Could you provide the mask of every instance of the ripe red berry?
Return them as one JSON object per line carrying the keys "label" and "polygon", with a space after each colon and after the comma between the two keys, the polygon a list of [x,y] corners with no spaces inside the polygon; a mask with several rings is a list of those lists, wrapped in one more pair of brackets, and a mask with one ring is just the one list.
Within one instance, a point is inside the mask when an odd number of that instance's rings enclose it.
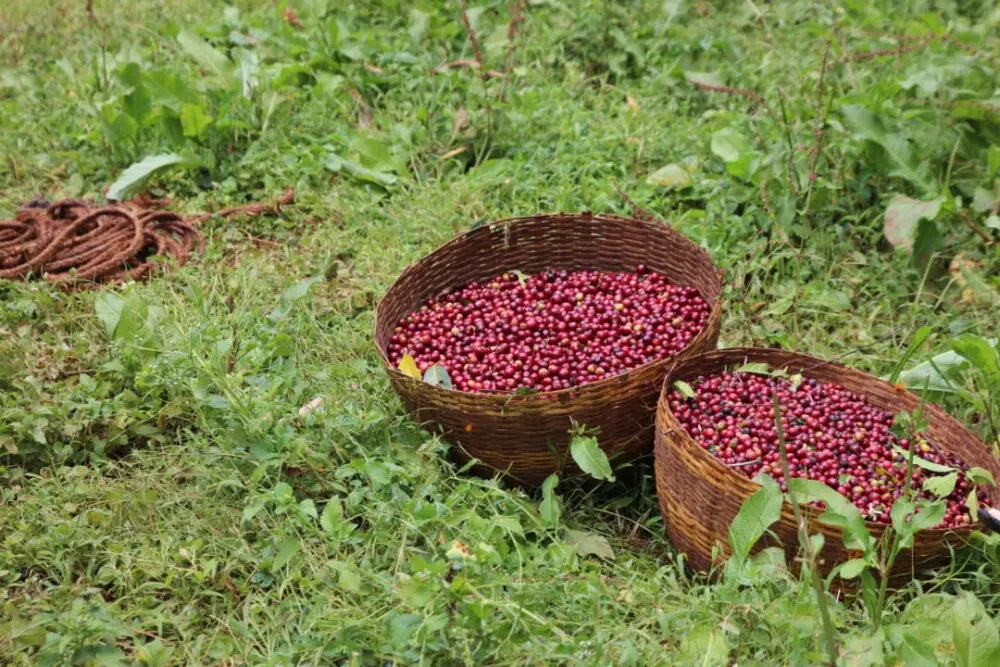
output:
{"label": "ripe red berry", "polygon": [[[676,389],[669,394],[669,405],[675,417],[699,444],[726,465],[752,479],[759,472],[768,473],[786,489],[772,402],[774,393],[778,394],[790,476],[814,479],[836,489],[854,503],[869,521],[890,522],[890,509],[905,487],[907,463],[899,449],[906,450],[911,441],[897,438],[891,431],[894,416],[870,404],[864,397],[836,384],[806,379],[795,389],[787,380],[766,375],[726,372],[689,382],[696,394],[688,400]],[[956,527],[972,522],[964,502],[973,486],[962,477],[946,500],[946,514],[939,527]],[[923,459],[963,471],[969,468],[960,458],[923,439],[915,444],[916,454]],[[935,474],[914,466],[910,486],[922,498],[936,497],[922,488],[925,480]],[[979,499],[980,505],[989,505],[988,497]]]}
{"label": "ripe red berry", "polygon": [[419,368],[439,363],[447,369],[457,390],[506,393],[524,387],[540,390],[558,390],[597,381],[682,351],[706,324],[711,309],[695,288],[670,284],[665,276],[640,265],[635,272],[620,272],[552,270],[529,276],[509,272],[479,283],[471,283],[437,299],[432,299],[399,322],[388,344],[389,362],[398,366],[403,354],[411,354]]}

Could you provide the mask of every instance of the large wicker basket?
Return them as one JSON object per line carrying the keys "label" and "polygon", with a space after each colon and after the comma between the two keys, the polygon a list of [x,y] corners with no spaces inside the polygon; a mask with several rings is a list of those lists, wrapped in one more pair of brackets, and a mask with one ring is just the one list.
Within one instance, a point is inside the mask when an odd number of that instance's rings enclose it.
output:
{"label": "large wicker basket", "polygon": [[407,376],[388,363],[387,344],[395,326],[402,318],[420,307],[426,301],[472,281],[481,281],[511,269],[531,273],[551,268],[573,270],[632,270],[641,263],[668,276],[673,283],[696,287],[712,308],[706,326],[677,357],[715,349],[721,317],[721,276],[706,252],[683,235],[663,224],[609,215],[585,213],[559,213],[501,220],[461,234],[402,273],[377,307],[375,341],[391,382],[413,419],[432,432],[438,432],[453,445],[452,452],[461,461],[477,460],[476,472],[489,475],[501,470],[523,485],[538,486],[550,473],[578,474],[567,454],[571,421],[600,430],[598,442],[614,464],[629,460],[651,448],[656,399],[671,358],[652,362],[615,377],[569,389],[525,395],[501,394],[490,395],[448,390]]}
{"label": "large wicker basket", "polygon": [[[922,407],[929,424],[928,438],[943,448],[958,455],[966,464],[987,469],[1000,481],[1000,466],[984,444],[959,422],[941,409],[898,387],[860,371],[802,354],[773,349],[733,348],[714,351],[682,360],[669,371],[658,405],[655,444],[655,474],[658,497],[667,532],[674,546],[686,554],[689,563],[695,569],[708,570],[729,556],[728,529],[743,502],[760,488],[758,484],[726,466],[697,444],[671,413],[667,398],[673,382],[711,375],[750,362],[761,362],[818,380],[837,383],[868,398],[873,405],[894,414]],[[962,546],[974,527],[970,526],[952,530],[930,529],[916,533],[913,548],[901,554],[896,563],[893,577],[900,578],[946,563],[949,556],[949,546]],[[826,574],[836,565],[859,555],[844,548],[840,530],[817,521],[817,511],[803,507],[810,518],[810,533],[824,533],[821,568]],[[797,534],[792,507],[785,502],[780,520],[770,528],[783,546],[790,564],[798,548]],[[885,530],[886,524],[867,522],[868,530],[877,537]],[[988,492],[994,505],[1000,507],[1000,493],[995,486]],[[774,541],[766,537],[756,547],[775,546]]]}

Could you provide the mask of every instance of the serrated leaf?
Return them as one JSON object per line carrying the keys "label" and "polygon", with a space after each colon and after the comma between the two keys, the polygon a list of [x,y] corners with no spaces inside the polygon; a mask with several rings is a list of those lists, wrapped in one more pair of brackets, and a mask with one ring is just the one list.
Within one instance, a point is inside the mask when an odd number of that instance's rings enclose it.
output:
{"label": "serrated leaf", "polygon": [[953,492],[958,480],[958,471],[945,475],[928,477],[924,482],[922,488],[940,498],[945,498]]}
{"label": "serrated leaf", "polygon": [[765,475],[760,477],[761,488],[744,501],[729,527],[729,542],[734,557],[741,561],[746,559],[753,547],[775,521],[780,518],[783,499],[781,489],[773,479]]}
{"label": "serrated leaf", "polygon": [[453,389],[453,383],[447,370],[443,365],[435,364],[427,368],[423,376],[423,381],[427,383],[447,389]]}
{"label": "serrated leaf", "polygon": [[991,472],[983,468],[974,466],[968,469],[965,474],[968,480],[974,485],[982,485],[995,486],[996,484],[995,480]]}
{"label": "serrated leaf", "polygon": [[123,171],[116,181],[112,184],[106,195],[108,200],[122,201],[135,196],[148,180],[155,174],[171,166],[184,163],[185,159],[179,155],[174,153],[149,156],[131,165]]}
{"label": "serrated leaf", "polygon": [[574,547],[578,555],[584,557],[591,555],[595,555],[607,559],[614,559],[614,553],[607,539],[601,535],[593,532],[567,529],[567,543]]}
{"label": "serrated leaf", "polygon": [[673,383],[673,387],[686,398],[690,399],[692,398],[696,398],[696,393],[689,383],[679,380]]}
{"label": "serrated leaf", "polygon": [[401,372],[410,377],[417,379],[422,379],[422,377],[418,367],[413,357],[408,354],[403,354],[399,363],[398,368]]}
{"label": "serrated leaf", "polygon": [[311,518],[316,519],[318,515],[313,499],[305,499],[299,503],[299,511],[303,514]]}
{"label": "serrated leaf", "polygon": [[816,480],[800,478],[788,479],[789,494],[800,502],[809,502],[820,501],[826,504],[827,510],[819,517],[819,521],[839,527],[844,531],[843,541],[847,548],[860,550],[866,554],[871,553],[874,546],[874,540],[868,530],[858,508],[850,501],[831,487]]}
{"label": "serrated leaf", "polygon": [[339,531],[340,525],[342,524],[344,515],[342,503],[339,497],[333,497],[327,501],[320,518],[320,526],[328,535],[336,535]]}
{"label": "serrated leaf", "polygon": [[613,481],[615,480],[611,467],[606,454],[600,447],[596,438],[589,436],[581,436],[577,435],[572,438],[570,445],[570,452],[574,461],[582,471],[600,480]]}

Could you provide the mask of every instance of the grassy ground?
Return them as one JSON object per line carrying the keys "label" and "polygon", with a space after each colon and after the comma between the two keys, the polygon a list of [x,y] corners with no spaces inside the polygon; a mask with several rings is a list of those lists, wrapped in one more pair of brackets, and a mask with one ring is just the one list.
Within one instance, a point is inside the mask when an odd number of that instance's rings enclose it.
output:
{"label": "grassy ground", "polygon": [[[1000,307],[995,180],[1000,164],[996,58],[1000,13],[987,2],[768,3],[531,1],[509,41],[509,5],[494,0],[469,9],[489,76],[448,62],[477,58],[455,2],[236,3],[148,0],[126,3],[43,0],[0,7],[0,215],[34,197],[97,196],[131,163],[153,153],[179,153],[186,164],[155,176],[150,185],[192,213],[270,197],[295,186],[298,202],[279,217],[207,222],[208,246],[199,261],[143,284],[68,294],[41,283],[0,282],[0,661],[16,664],[326,664],[446,663],[805,664],[824,661],[817,607],[809,589],[777,565],[757,562],[715,584],[687,572],[663,535],[647,460],[595,490],[559,487],[560,522],[543,522],[535,495],[458,472],[444,457],[447,447],[407,421],[380,368],[371,337],[374,304],[402,268],[476,221],[554,210],[650,211],[704,245],[726,271],[728,303],[721,344],[781,345],[889,375],[920,326],[933,332],[904,365],[947,353],[958,336],[995,337]],[[983,538],[950,569],[893,596],[880,629],[855,600],[831,601],[843,664],[990,664],[997,641],[997,544]],[[953,379],[970,393],[934,394],[986,440],[995,441],[996,400],[984,375],[958,370]],[[931,221],[914,222],[915,257],[885,240],[885,211],[895,194],[940,204]],[[593,531],[610,540],[614,559],[579,556],[565,529]],[[133,315],[130,331],[109,337],[95,310],[104,299]],[[319,395],[327,408],[303,417],[298,409]],[[969,615],[975,642],[958,632]],[[475,558],[456,557],[458,540]]]}

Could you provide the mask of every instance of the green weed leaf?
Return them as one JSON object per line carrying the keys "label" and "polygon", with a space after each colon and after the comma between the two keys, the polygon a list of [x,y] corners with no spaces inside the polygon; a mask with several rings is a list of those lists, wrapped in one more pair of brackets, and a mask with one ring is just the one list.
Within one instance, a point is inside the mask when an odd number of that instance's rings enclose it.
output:
{"label": "green weed leaf", "polygon": [[915,244],[918,234],[918,222],[922,220],[934,220],[940,211],[944,198],[940,197],[929,201],[923,201],[896,194],[891,200],[886,210],[883,230],[887,239],[893,246],[910,251],[915,251]]}
{"label": "green weed leaf", "polygon": [[539,512],[542,519],[547,525],[552,526],[558,525],[562,510],[561,506],[561,502],[558,496],[555,492],[559,479],[557,475],[553,474],[547,477],[541,485],[542,499],[539,505]]}
{"label": "green weed leaf", "polygon": [[595,437],[577,435],[572,438],[570,445],[570,453],[577,466],[584,472],[599,480],[614,481],[615,479],[610,464],[606,455],[600,447]]}
{"label": "green weed leaf", "polygon": [[177,41],[184,51],[194,59],[209,75],[219,79],[228,85],[234,81],[233,74],[234,66],[227,56],[213,47],[196,33],[183,28],[177,35]]}
{"label": "green weed leaf", "polygon": [[945,498],[953,492],[958,480],[958,471],[945,475],[928,477],[924,482],[922,488],[940,498]]}
{"label": "green weed leaf", "polygon": [[300,547],[300,541],[295,538],[287,538],[280,543],[277,553],[272,562],[272,571],[280,569],[289,563],[292,558],[298,551]]}
{"label": "green weed leaf", "polygon": [[673,383],[673,387],[686,398],[690,399],[692,398],[696,398],[696,394],[694,390],[691,385],[684,381],[678,380]]}
{"label": "green weed leaf", "polygon": [[868,564],[866,560],[862,558],[854,558],[843,563],[838,567],[837,572],[840,577],[846,579],[852,579],[858,577],[864,570]]}
{"label": "green weed leaf", "polygon": [[443,365],[435,364],[425,370],[423,377],[424,382],[447,389],[453,389],[453,383],[447,370]]}
{"label": "green weed leaf", "polygon": [[992,474],[989,470],[975,466],[968,469],[965,474],[968,480],[974,485],[982,485],[995,486],[996,482]]}
{"label": "green weed leaf", "polygon": [[774,480],[765,475],[758,479],[763,486],[745,501],[729,527],[729,542],[734,557],[741,561],[746,559],[753,547],[775,521],[780,518],[783,499],[780,487]]}
{"label": "green weed leaf", "polygon": [[184,163],[185,159],[180,155],[172,153],[150,156],[129,166],[110,187],[107,193],[108,200],[121,201],[134,197],[150,178],[155,174],[169,167]]}
{"label": "green weed leaf", "polygon": [[[939,464],[922,458],[914,454],[912,457],[913,464],[926,470],[938,473],[949,473],[957,470],[951,467]],[[894,445],[893,450],[898,453],[909,459],[910,452],[898,445]]]}
{"label": "green weed leaf", "polygon": [[993,667],[1000,663],[1000,639],[996,625],[981,601],[969,592],[963,592],[956,601],[952,611],[951,624],[956,657],[960,667]]}
{"label": "green weed leaf", "polygon": [[614,558],[614,553],[607,539],[601,535],[590,531],[584,531],[569,529],[567,531],[567,543],[574,547],[579,556],[584,557],[591,555],[595,555],[609,560]]}

